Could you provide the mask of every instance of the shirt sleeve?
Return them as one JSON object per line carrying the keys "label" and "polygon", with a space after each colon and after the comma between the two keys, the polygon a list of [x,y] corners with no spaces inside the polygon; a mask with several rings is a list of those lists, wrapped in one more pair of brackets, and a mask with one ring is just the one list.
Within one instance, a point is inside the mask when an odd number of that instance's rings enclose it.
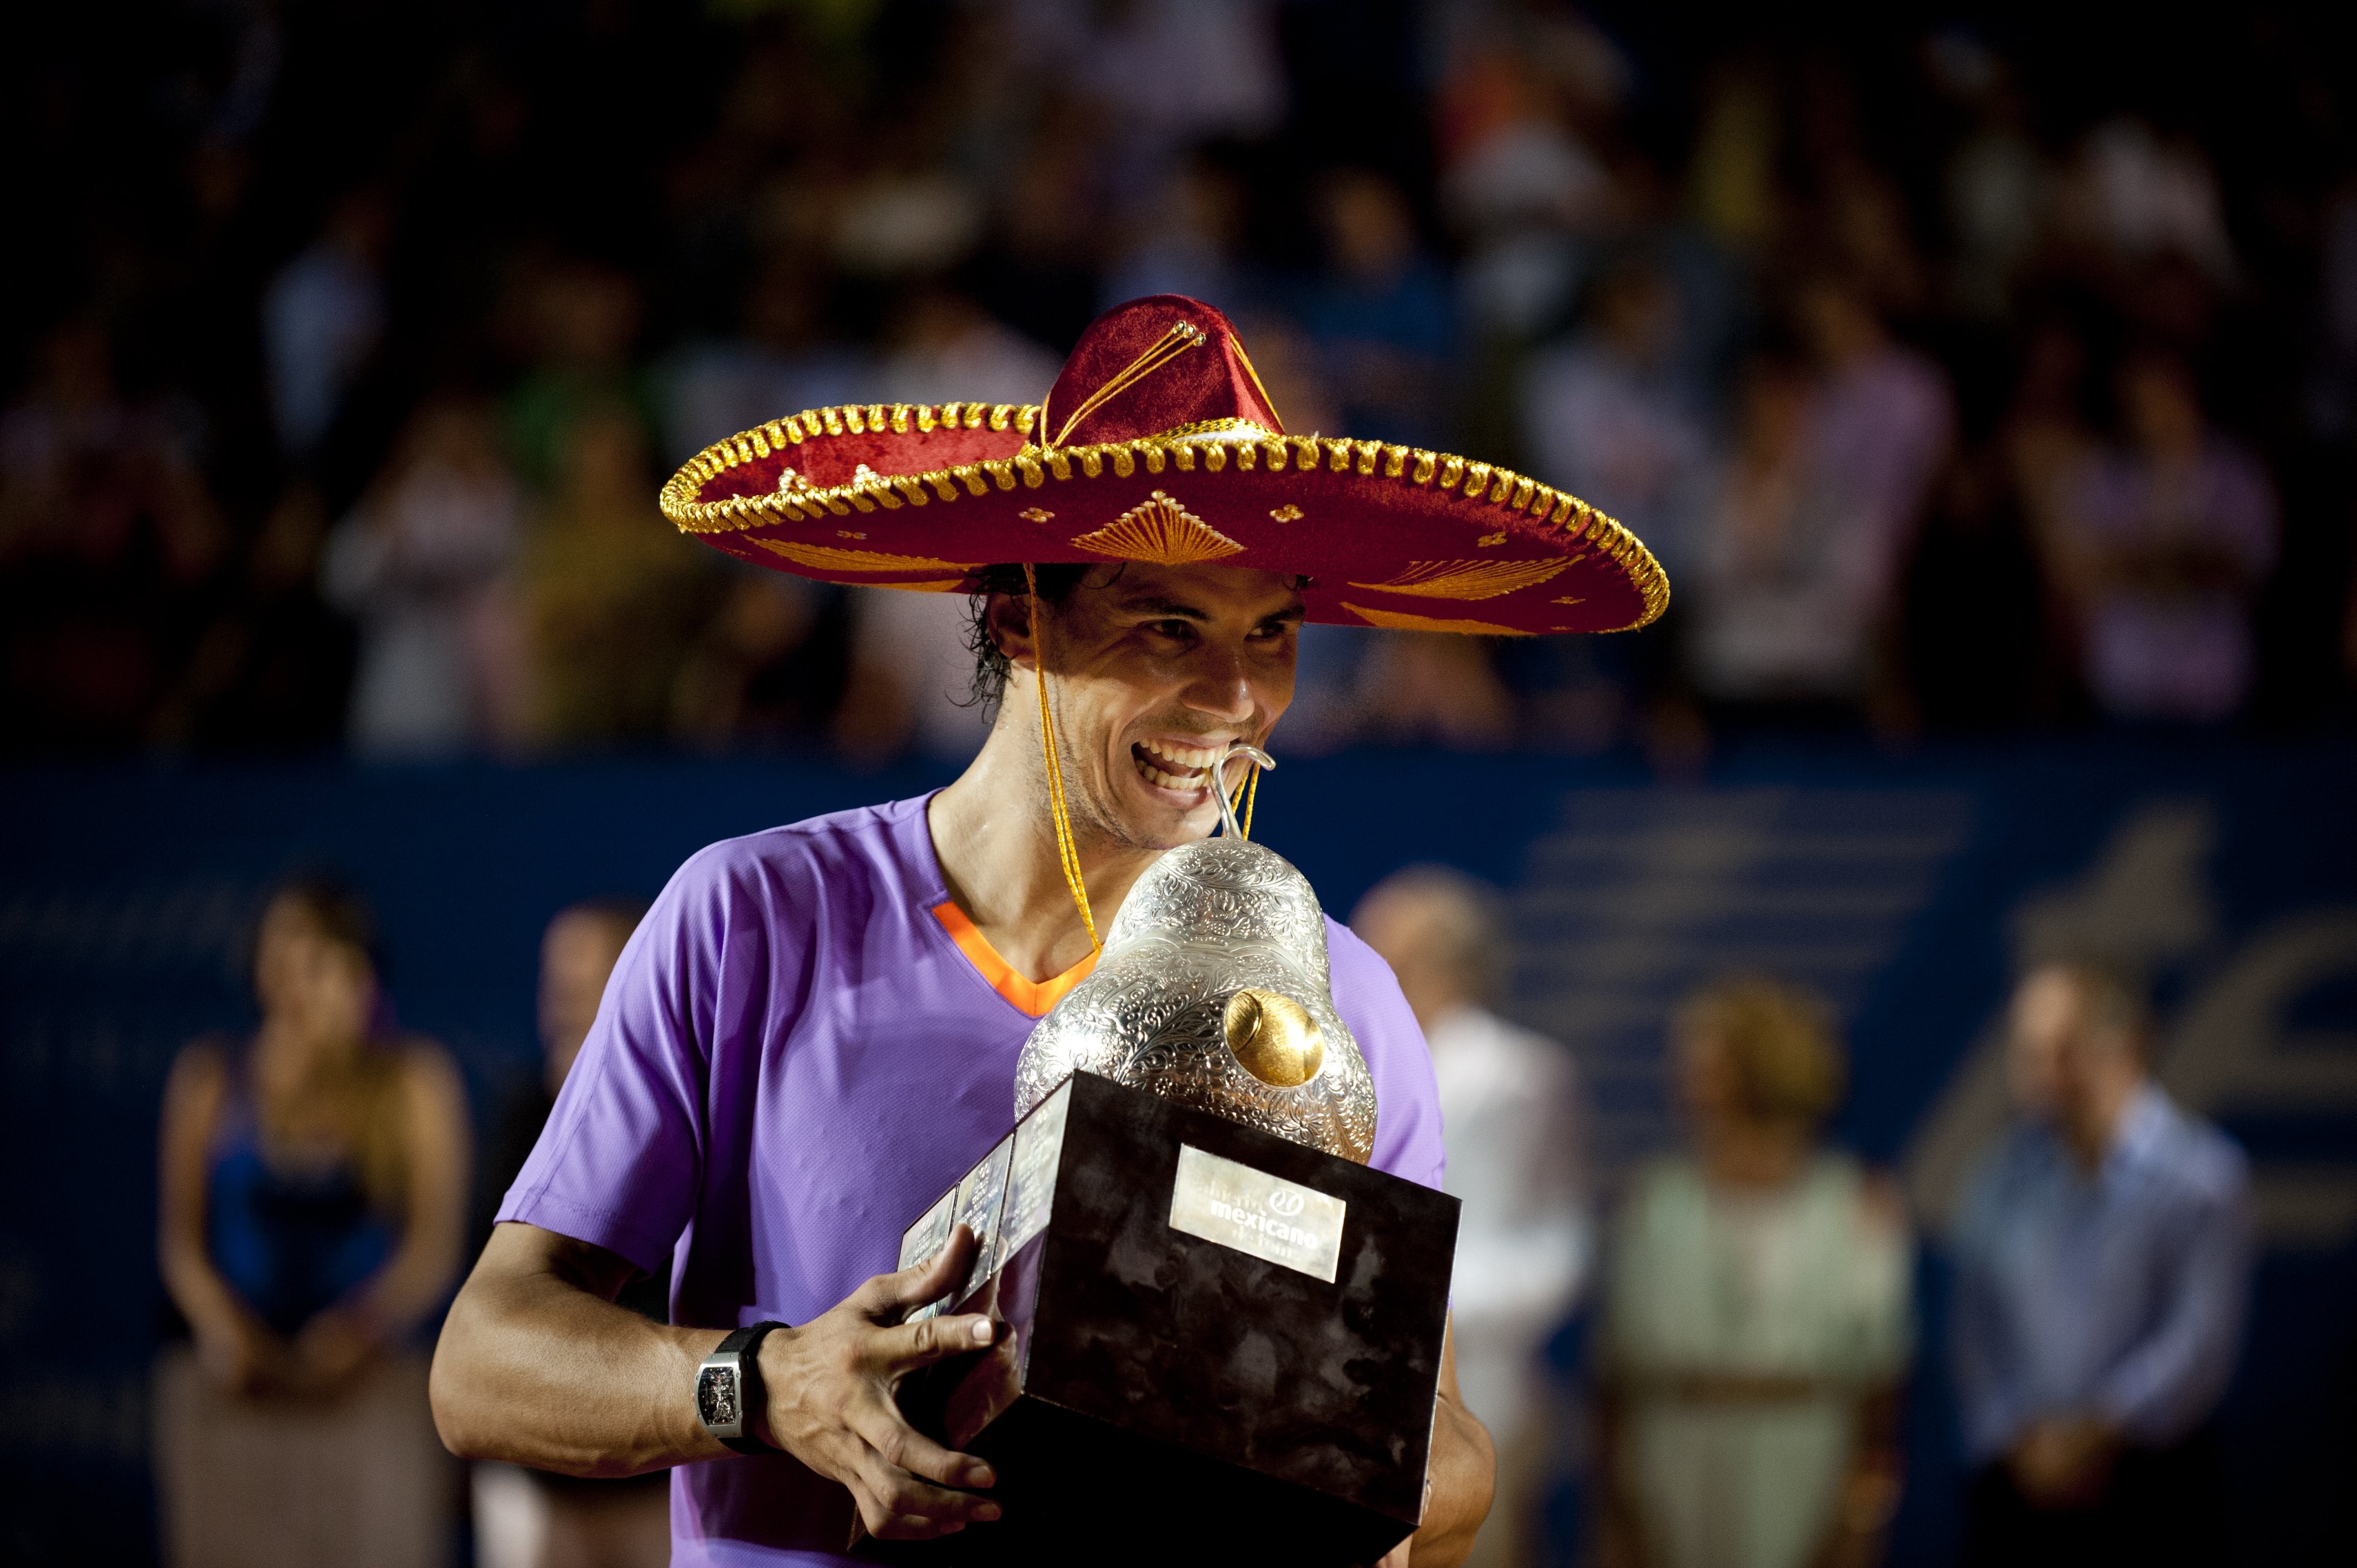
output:
{"label": "shirt sleeve", "polygon": [[1447,1166],[1437,1082],[1422,1032],[1386,962],[1354,934],[1329,918],[1326,923],[1335,1007],[1356,1037],[1373,1080],[1377,1101],[1377,1125],[1371,1166],[1438,1190]]}
{"label": "shirt sleeve", "polygon": [[522,1221],[615,1251],[650,1273],[661,1268],[694,1212],[707,1141],[705,1105],[723,982],[749,922],[733,918],[726,859],[718,845],[689,860],[673,877],[630,939],[608,981],[595,1021],[556,1101],[544,1130],[496,1215],[496,1221]]}
{"label": "shirt sleeve", "polygon": [[2254,1250],[2245,1172],[2238,1151],[2219,1151],[2218,1168],[2171,1230],[2179,1244],[2164,1262],[2169,1283],[2157,1294],[2164,1306],[2152,1329],[2102,1379],[2094,1402],[2097,1409],[2133,1440],[2155,1445],[2175,1442],[2195,1428],[2223,1395],[2238,1358]]}

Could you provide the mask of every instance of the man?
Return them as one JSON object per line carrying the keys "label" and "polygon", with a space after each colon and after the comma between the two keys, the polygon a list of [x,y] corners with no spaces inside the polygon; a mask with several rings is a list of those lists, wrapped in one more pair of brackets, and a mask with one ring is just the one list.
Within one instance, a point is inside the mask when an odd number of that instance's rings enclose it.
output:
{"label": "man", "polygon": [[2215,1439],[2207,1428],[2235,1366],[2249,1283],[2252,1248],[2244,1156],[2223,1134],[2176,1107],[2148,1076],[2149,1025],[2139,996],[2116,976],[2093,965],[2054,961],[2029,972],[2012,1003],[2008,1076],[2026,1119],[1988,1156],[1970,1186],[1958,1224],[1953,1352],[1968,1455],[1977,1466],[1970,1496],[1966,1560],[2011,1567],[2093,1560],[2193,1564],[2224,1561]]}
{"label": "man", "polygon": [[1562,1046],[1506,1022],[1484,1006],[1507,951],[1504,934],[1487,891],[1470,878],[1440,866],[1413,866],[1390,875],[1367,895],[1351,916],[1351,929],[1390,964],[1424,1034],[1436,1072],[1449,1164],[1445,1189],[1463,1200],[1451,1293],[1458,1373],[1466,1406],[1493,1435],[1500,1454],[1496,1499],[1473,1558],[1481,1568],[1532,1562],[1534,1518],[1546,1460],[1553,1452],[1540,1349],[1577,1303],[1591,1257],[1592,1228],[1586,1200],[1579,1082],[1573,1058]]}
{"label": "man", "polygon": [[[1434,593],[1483,600],[1489,629],[1618,627],[1656,615],[1667,591],[1641,544],[1568,498],[1435,454],[1286,437],[1224,317],[1168,295],[1120,307],[1091,328],[1042,405],[835,408],[774,423],[703,454],[664,490],[666,513],[730,553],[832,580],[976,592],[979,683],[1001,708],[974,765],[939,794],[808,822],[709,847],[678,872],[628,947],[550,1123],[446,1326],[433,1380],[438,1424],[454,1451],[585,1475],[673,1467],[676,1563],[835,1563],[856,1519],[879,1539],[932,1538],[996,1520],[991,1466],[921,1437],[896,1409],[895,1386],[912,1369],[996,1342],[987,1316],[903,1316],[948,1290],[973,1250],[964,1230],[931,1262],[890,1273],[901,1230],[1006,1131],[1017,1052],[1036,1020],[1092,965],[1102,922],[1160,852],[1207,836],[1221,811],[1211,767],[1231,743],[1264,741],[1291,699],[1297,626],[1308,614],[1415,620]],[[1360,1042],[1378,1094],[1374,1166],[1435,1186],[1443,1164],[1430,1070],[1399,989],[1365,945],[1329,921],[1334,1002]],[[1423,1525],[1394,1560],[1460,1562],[1489,1501],[1491,1450],[1445,1356]],[[726,1337],[759,1374],[744,1435],[715,1434],[693,1395],[697,1367]],[[611,1305],[624,1281],[673,1258],[672,1326]],[[1141,1477],[1141,1525],[1158,1503]]]}
{"label": "man", "polygon": [[[582,1478],[494,1463],[475,1466],[471,1483],[479,1568],[657,1568],[670,1560],[668,1488],[659,1472],[616,1479]],[[541,945],[537,1013],[543,1051],[541,1074],[510,1099],[485,1161],[483,1230],[529,1157],[595,1019],[607,982],[646,908],[641,900],[600,897],[567,906],[549,922]],[[626,1284],[619,1302],[658,1322],[666,1315],[667,1270]]]}

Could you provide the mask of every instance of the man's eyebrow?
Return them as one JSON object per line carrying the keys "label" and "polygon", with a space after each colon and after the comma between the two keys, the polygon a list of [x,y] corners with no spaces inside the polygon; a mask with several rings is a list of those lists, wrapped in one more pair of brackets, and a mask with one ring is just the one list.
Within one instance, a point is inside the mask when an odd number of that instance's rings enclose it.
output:
{"label": "man's eyebrow", "polygon": [[1120,607],[1125,612],[1142,613],[1158,618],[1175,618],[1207,623],[1212,618],[1208,612],[1180,601],[1147,595],[1141,595],[1123,599]]}
{"label": "man's eyebrow", "polygon": [[[1120,601],[1123,612],[1142,614],[1157,618],[1180,618],[1208,625],[1212,618],[1206,610],[1184,602],[1151,595],[1141,595]],[[1262,624],[1270,621],[1295,622],[1306,619],[1306,607],[1297,601],[1260,618]]]}

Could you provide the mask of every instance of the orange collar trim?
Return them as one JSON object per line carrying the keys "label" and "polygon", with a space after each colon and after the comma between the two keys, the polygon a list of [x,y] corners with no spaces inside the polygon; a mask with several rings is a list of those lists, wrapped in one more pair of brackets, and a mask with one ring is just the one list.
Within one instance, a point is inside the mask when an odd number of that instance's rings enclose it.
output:
{"label": "orange collar trim", "polygon": [[1018,972],[999,955],[967,916],[952,901],[944,901],[931,911],[962,952],[994,991],[1017,1009],[1034,1019],[1042,1016],[1092,972],[1098,956],[1092,951],[1067,972],[1043,982],[1034,982]]}

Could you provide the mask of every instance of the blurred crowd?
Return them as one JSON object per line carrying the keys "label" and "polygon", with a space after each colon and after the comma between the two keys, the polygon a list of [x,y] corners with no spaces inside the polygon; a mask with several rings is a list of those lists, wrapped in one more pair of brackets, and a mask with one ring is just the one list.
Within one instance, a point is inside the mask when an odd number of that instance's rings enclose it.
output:
{"label": "blurred crowd", "polygon": [[1631,637],[1512,646],[1313,628],[1291,747],[1375,742],[1588,750],[1635,743],[1673,762],[1754,726],[1912,735],[2068,725],[2345,725],[2357,663],[2351,442],[2357,439],[2357,100],[2330,18],[2227,15],[2087,71],[2102,32],[1884,22],[1837,38],[1534,0],[717,0],[699,9],[608,0],[468,7],[283,6],[271,0],[151,0],[138,27],[53,8],[10,24],[5,178],[42,240],[9,254],[0,378],[0,743],[16,754],[349,747],[364,756],[532,755],[654,746],[827,749],[859,759],[971,748],[956,599],[824,588],[737,566],[680,541],[654,511],[660,478],[707,443],[785,412],[845,401],[1037,400],[1083,324],[1112,302],[1167,290],[1209,298],[1238,320],[1288,425],[1457,449],[1529,470],[1619,515],[1663,558],[1675,589],[1666,620]]}

